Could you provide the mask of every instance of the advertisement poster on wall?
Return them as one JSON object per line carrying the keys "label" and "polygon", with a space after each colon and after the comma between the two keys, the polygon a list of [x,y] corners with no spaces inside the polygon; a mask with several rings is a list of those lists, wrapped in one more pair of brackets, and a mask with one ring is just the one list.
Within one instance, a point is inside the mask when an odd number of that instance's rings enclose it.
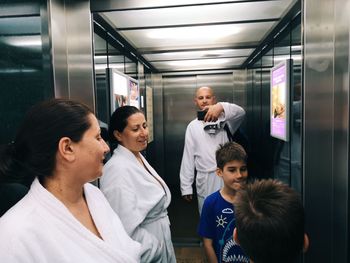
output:
{"label": "advertisement poster on wall", "polygon": [[271,124],[270,128],[271,136],[285,141],[289,141],[289,124],[290,112],[289,107],[291,80],[291,73],[290,69],[292,64],[292,60],[288,59],[281,62],[271,69],[271,85],[270,96],[271,100],[270,123]]}
{"label": "advertisement poster on wall", "polygon": [[128,78],[115,69],[107,69],[108,71],[110,87],[111,97],[111,114],[118,108],[122,106],[127,105],[128,95],[128,91],[127,84]]}
{"label": "advertisement poster on wall", "polygon": [[130,100],[129,101],[129,105],[134,106],[138,108],[140,108],[140,98],[139,87],[137,81],[130,78],[129,79],[129,91],[130,97],[129,95]]}
{"label": "advertisement poster on wall", "polygon": [[139,86],[137,81],[127,75],[120,72],[116,69],[112,68],[107,69],[109,77],[110,92],[111,102],[111,114],[118,108],[122,106],[129,105],[135,106],[135,107],[139,108]]}

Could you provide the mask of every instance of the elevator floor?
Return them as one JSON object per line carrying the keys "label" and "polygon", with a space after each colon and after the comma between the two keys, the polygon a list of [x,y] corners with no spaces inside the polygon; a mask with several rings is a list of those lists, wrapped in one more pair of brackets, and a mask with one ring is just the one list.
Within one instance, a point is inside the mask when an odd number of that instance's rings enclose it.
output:
{"label": "elevator floor", "polygon": [[177,262],[178,263],[207,263],[206,259],[205,258],[204,252],[202,247],[175,247],[175,251]]}
{"label": "elevator floor", "polygon": [[187,202],[182,199],[178,184],[177,186],[170,185],[169,187],[172,195],[172,200],[170,205],[168,208],[168,213],[171,225],[171,229],[173,242],[175,246],[188,246],[192,247],[195,246],[199,246],[200,238],[197,233],[197,228],[199,220],[199,216],[196,196],[191,202]]}

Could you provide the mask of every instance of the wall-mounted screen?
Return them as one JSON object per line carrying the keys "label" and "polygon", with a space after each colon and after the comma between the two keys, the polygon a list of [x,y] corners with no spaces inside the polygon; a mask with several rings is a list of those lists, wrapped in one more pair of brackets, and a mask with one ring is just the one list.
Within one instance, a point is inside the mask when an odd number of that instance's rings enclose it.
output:
{"label": "wall-mounted screen", "polygon": [[109,78],[111,98],[111,114],[118,108],[125,105],[131,105],[139,108],[139,88],[138,81],[121,72],[114,68],[107,69]]}
{"label": "wall-mounted screen", "polygon": [[270,109],[270,130],[271,136],[285,141],[289,141],[289,130],[290,108],[290,92],[292,76],[291,75],[292,61],[290,58],[279,63],[271,69],[270,96],[271,96]]}
{"label": "wall-mounted screen", "polygon": [[133,79],[129,78],[129,92],[130,96],[129,97],[129,101],[131,106],[136,106],[134,107],[140,108],[140,99],[139,86],[137,82]]}

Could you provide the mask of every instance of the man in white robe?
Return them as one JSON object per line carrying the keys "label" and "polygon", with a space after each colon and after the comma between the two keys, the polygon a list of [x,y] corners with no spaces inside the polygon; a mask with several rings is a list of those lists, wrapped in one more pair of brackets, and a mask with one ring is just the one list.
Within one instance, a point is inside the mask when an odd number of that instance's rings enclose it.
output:
{"label": "man in white robe", "polygon": [[221,188],[223,184],[222,179],[216,175],[215,171],[217,167],[215,157],[215,153],[219,145],[229,141],[228,135],[223,126],[227,124],[231,134],[234,134],[244,120],[245,112],[239,105],[222,102],[216,103],[216,99],[210,87],[201,87],[196,92],[194,101],[199,110],[207,110],[207,113],[203,121],[196,118],[188,124],[185,137],[185,143],[180,171],[180,180],[181,194],[186,201],[191,201],[193,193],[192,185],[194,181],[196,170],[196,187],[199,213],[201,213],[204,200],[207,196]]}
{"label": "man in white robe", "polygon": [[75,263],[79,262],[90,263],[135,263],[140,261],[140,244],[129,237],[125,231],[119,218],[114,212],[100,190],[88,183],[84,185],[84,193],[92,218],[101,237],[96,236],[75,218],[65,205],[49,192],[35,179],[27,195],[0,218],[0,262],[7,263]]}

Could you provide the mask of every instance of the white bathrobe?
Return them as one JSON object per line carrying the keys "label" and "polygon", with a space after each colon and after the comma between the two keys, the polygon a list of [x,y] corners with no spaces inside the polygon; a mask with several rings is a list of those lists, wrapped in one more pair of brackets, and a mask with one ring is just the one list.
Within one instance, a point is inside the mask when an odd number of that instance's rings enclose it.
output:
{"label": "white bathrobe", "polygon": [[222,127],[227,123],[232,136],[242,123],[246,112],[240,106],[233,104],[222,102],[220,102],[224,109],[224,111],[219,117],[218,121],[216,122],[221,128],[211,135],[208,131],[203,130],[206,123],[197,119],[190,122],[186,129],[185,142],[180,172],[180,179],[181,195],[188,195],[193,194],[192,184],[193,184],[195,176],[195,170],[197,171],[196,180],[196,188],[198,199],[199,212],[200,212],[205,198],[212,193],[220,189],[223,185],[222,179],[215,174],[217,166],[215,157],[215,153],[221,143],[223,144],[229,141],[227,133]]}
{"label": "white bathrobe", "polygon": [[140,244],[131,239],[125,231],[118,216],[116,215],[99,189],[89,183],[84,186],[84,192],[91,215],[103,240],[98,237],[80,223],[61,202],[49,192],[35,179],[27,195],[0,218],[0,262],[7,263],[75,263],[79,262],[90,263],[133,263],[140,262]]}
{"label": "white bathrobe", "polygon": [[142,255],[141,262],[156,262],[169,263],[176,262],[174,251],[171,239],[170,225],[167,213],[167,209],[171,200],[171,194],[168,187],[162,179],[141,155],[142,161],[149,171],[138,161],[133,153],[120,144],[114,151],[110,160],[105,164],[103,174],[101,178],[101,189],[110,203],[112,207],[119,216],[128,234],[135,240],[142,244]]}

